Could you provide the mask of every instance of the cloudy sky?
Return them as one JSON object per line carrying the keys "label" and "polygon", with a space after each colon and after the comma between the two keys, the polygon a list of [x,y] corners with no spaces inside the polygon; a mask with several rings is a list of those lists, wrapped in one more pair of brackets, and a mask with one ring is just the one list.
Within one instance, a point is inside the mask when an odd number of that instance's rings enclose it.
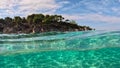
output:
{"label": "cloudy sky", "polygon": [[64,16],[64,17],[68,19],[78,21],[76,22],[80,25],[87,25],[94,28],[98,30],[119,30],[120,28],[120,0],[0,0],[0,18],[3,18],[8,16],[11,17],[18,16],[18,15],[22,17],[34,13],[52,14],[60,14]]}

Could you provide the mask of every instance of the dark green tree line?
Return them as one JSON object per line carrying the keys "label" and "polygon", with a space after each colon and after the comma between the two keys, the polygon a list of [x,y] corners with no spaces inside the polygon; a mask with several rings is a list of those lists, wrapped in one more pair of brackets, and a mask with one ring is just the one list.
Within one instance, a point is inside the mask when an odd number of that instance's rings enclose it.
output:
{"label": "dark green tree line", "polygon": [[[12,32],[10,33],[15,32],[19,31],[17,32],[22,32],[22,31],[27,33],[28,31],[28,33],[33,31],[34,30],[37,32],[41,31],[45,31],[58,30],[62,31],[73,30],[77,29],[80,30],[87,30],[85,29],[93,30],[89,27],[85,26],[81,26],[77,25],[77,23],[73,20],[66,19],[60,15],[50,15],[36,14],[33,14],[29,15],[26,17],[15,16],[14,18],[7,17],[3,18],[0,18],[0,25],[1,29],[0,27],[0,33],[1,31],[6,32]],[[9,28],[6,28],[7,27]]]}

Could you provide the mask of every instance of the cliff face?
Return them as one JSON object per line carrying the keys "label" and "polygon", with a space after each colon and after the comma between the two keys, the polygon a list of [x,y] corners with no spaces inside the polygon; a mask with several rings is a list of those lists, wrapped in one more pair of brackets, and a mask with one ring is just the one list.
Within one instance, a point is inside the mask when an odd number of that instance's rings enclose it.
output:
{"label": "cliff face", "polygon": [[7,17],[4,19],[0,19],[0,32],[3,33],[38,33],[43,32],[58,31],[63,31],[61,32],[68,31],[82,31],[87,30],[91,30],[93,29],[87,26],[83,26],[77,25],[74,21],[74,23],[67,20],[65,22],[65,20],[63,21],[64,18],[62,16],[54,15],[49,16],[51,15],[45,15],[47,16],[40,14],[31,14],[33,15],[29,15],[27,18],[26,20],[26,18],[22,18],[18,16],[13,19],[9,17]]}
{"label": "cliff face", "polygon": [[11,26],[9,25],[5,26],[7,25],[2,26],[4,25],[0,25],[0,32],[3,33],[39,33],[44,32],[57,31],[63,31],[61,32],[68,31],[79,31],[92,30],[92,28],[84,26],[79,26],[75,24],[66,23],[54,24],[50,24],[36,25],[31,25],[26,23],[26,25],[24,22],[24,24],[16,26]]}

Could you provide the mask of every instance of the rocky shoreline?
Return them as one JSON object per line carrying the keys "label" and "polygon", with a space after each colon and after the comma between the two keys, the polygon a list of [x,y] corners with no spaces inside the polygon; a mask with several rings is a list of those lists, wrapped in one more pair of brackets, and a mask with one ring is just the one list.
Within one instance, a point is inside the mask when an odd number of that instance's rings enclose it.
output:
{"label": "rocky shoreline", "polygon": [[58,31],[64,32],[67,31],[82,31],[89,30],[93,30],[93,29],[87,26],[82,26],[78,25],[74,22],[72,22],[68,20],[63,20],[64,18],[62,16],[58,15],[49,15],[37,14],[33,14],[31,15],[30,15],[26,18],[22,17],[24,18],[22,18],[18,16],[14,17],[14,19],[10,18],[11,17],[7,17],[4,19],[0,19],[0,32],[3,33],[8,33],[6,34],[13,33],[18,33],[16,34],[21,33],[39,33],[43,32]]}

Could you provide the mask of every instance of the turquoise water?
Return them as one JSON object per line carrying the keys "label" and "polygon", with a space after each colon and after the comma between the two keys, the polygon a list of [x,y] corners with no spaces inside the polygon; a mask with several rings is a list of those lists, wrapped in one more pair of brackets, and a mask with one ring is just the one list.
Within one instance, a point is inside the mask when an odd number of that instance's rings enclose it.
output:
{"label": "turquoise water", "polygon": [[36,34],[0,34],[0,68],[120,68],[120,31],[84,31],[82,32],[52,32]]}

